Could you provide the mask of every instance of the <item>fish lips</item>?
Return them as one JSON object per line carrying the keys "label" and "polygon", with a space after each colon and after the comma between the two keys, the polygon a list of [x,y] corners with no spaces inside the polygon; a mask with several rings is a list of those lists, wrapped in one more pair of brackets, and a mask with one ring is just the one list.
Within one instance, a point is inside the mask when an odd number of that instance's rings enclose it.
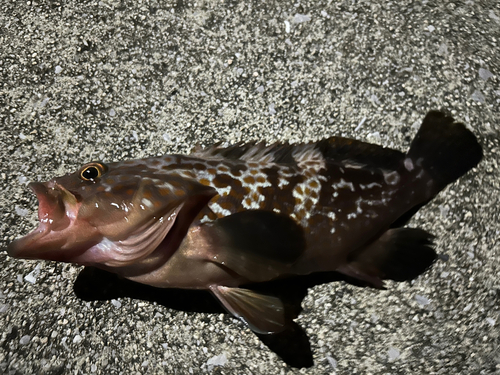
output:
{"label": "fish lips", "polygon": [[61,231],[66,228],[71,224],[71,216],[76,216],[77,210],[77,200],[74,194],[65,189],[54,181],[43,183],[34,182],[27,185],[36,195],[38,200],[38,217],[39,223],[38,227],[23,237],[17,239],[10,244],[7,248],[8,255],[16,258],[33,259],[51,259],[46,252],[51,250],[60,248],[65,244],[64,236],[51,236],[50,241],[47,238],[51,232],[56,232]]}

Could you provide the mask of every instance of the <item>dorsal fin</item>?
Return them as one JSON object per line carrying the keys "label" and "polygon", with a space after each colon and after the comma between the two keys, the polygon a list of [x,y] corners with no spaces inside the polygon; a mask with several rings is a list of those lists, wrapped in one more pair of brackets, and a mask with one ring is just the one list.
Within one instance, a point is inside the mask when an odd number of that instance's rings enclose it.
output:
{"label": "dorsal fin", "polygon": [[406,154],[397,150],[386,148],[381,146],[352,139],[340,137],[332,137],[318,142],[318,148],[327,160],[330,159],[336,161],[349,161],[357,164],[364,165],[390,170],[397,169],[401,164]]}
{"label": "dorsal fin", "polygon": [[283,143],[275,143],[267,146],[264,142],[239,143],[223,148],[220,143],[201,150],[195,149],[191,156],[207,159],[235,159],[245,161],[263,161],[286,164],[293,164],[315,160],[319,157],[336,162],[349,162],[362,166],[366,165],[389,170],[397,169],[404,157],[404,153],[376,145],[342,137],[332,137],[316,142],[295,144]]}
{"label": "dorsal fin", "polygon": [[206,148],[202,148],[201,146],[197,145],[191,152],[191,156],[203,158],[208,159],[218,159],[222,158],[231,159],[239,159],[252,150],[260,148],[265,147],[264,142],[258,143],[255,141],[251,141],[247,143],[239,142],[233,145],[226,146],[222,146],[222,142],[219,142]]}
{"label": "dorsal fin", "polygon": [[266,161],[278,163],[294,163],[295,159],[291,155],[292,151],[309,144],[299,144],[291,145],[287,143],[275,143],[267,146],[265,142],[252,141],[248,143],[239,142],[233,145],[222,147],[220,143],[216,144],[204,149],[195,149],[191,154],[191,156],[207,159],[229,159],[247,161]]}

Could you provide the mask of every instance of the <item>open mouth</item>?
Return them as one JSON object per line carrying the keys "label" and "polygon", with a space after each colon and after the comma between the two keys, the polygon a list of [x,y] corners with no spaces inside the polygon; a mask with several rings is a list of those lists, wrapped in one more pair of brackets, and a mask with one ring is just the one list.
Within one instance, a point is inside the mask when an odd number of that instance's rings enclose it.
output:
{"label": "open mouth", "polygon": [[38,201],[38,218],[39,222],[38,226],[28,234],[12,242],[7,248],[7,253],[12,257],[29,259],[40,258],[40,253],[44,237],[53,230],[57,230],[68,226],[69,220],[66,215],[66,209],[61,196],[67,193],[63,193],[49,181],[48,183],[31,183],[27,186],[36,194]]}

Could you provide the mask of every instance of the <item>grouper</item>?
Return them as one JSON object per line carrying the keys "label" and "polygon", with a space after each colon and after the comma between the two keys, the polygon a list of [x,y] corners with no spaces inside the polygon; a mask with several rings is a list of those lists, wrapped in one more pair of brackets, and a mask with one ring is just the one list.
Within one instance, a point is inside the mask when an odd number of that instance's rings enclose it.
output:
{"label": "grouper", "polygon": [[160,288],[208,289],[226,309],[259,334],[276,333],[285,329],[289,321],[281,297],[252,289],[250,285],[301,275],[334,271],[375,288],[383,288],[385,280],[405,281],[414,279],[430,267],[436,259],[432,235],[421,229],[404,227],[409,218],[443,189],[477,165],[482,157],[482,149],[475,137],[466,127],[443,112],[432,111],[427,114],[407,153],[346,138],[332,137],[315,142],[298,144],[278,143],[267,145],[261,142],[240,143],[227,147],[216,145],[203,149],[197,148],[189,155],[172,155],[107,163],[96,161],[84,165],[76,172],[42,183],[36,182],[29,185],[37,196],[39,227],[8,246],[8,255],[17,258],[50,260],[96,267],[134,281]]}

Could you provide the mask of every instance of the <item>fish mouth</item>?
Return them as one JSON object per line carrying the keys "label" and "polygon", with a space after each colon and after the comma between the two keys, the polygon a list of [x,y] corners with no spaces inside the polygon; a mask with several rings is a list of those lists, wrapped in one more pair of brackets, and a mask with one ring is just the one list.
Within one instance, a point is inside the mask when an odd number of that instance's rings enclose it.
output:
{"label": "fish mouth", "polygon": [[34,182],[27,185],[36,196],[38,201],[38,226],[28,234],[13,241],[7,248],[8,255],[16,258],[31,259],[49,259],[45,253],[50,250],[63,245],[63,236],[50,236],[51,233],[57,233],[62,231],[70,225],[78,212],[77,204],[77,200],[74,194],[65,189],[54,181],[50,181],[45,183]]}

